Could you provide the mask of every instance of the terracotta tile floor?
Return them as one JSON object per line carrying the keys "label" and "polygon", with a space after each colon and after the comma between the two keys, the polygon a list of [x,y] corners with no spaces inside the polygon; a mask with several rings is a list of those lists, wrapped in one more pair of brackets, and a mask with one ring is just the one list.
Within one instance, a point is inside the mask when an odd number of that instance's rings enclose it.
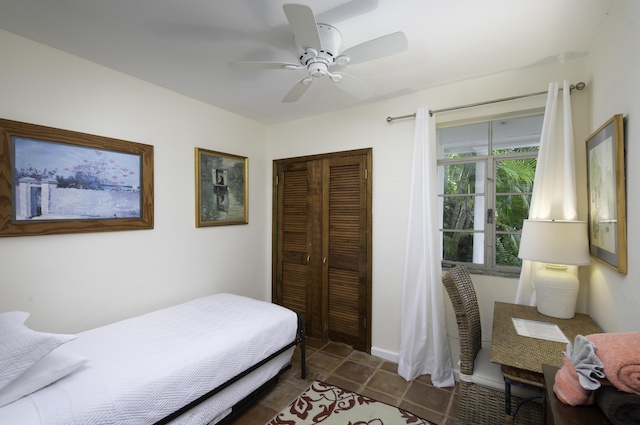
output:
{"label": "terracotta tile floor", "polygon": [[411,412],[437,425],[454,425],[457,405],[457,386],[452,388],[437,388],[432,385],[429,374],[422,376],[412,382],[408,382],[397,374],[397,364],[353,349],[346,345],[306,338],[307,379],[300,379],[300,354],[297,348],[292,360],[293,368],[281,376],[276,386],[236,419],[232,425],[263,425],[270,421],[278,412],[288,405],[315,380],[326,382],[401,408]]}

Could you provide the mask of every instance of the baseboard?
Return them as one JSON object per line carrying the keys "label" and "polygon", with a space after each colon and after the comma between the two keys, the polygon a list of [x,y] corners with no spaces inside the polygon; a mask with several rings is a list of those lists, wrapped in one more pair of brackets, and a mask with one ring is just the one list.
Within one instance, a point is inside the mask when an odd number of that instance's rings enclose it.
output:
{"label": "baseboard", "polygon": [[371,354],[378,357],[391,362],[398,363],[399,361],[399,355],[398,353],[374,347],[372,347],[371,350]]}
{"label": "baseboard", "polygon": [[[388,350],[380,349],[372,346],[371,350],[371,354],[378,357],[391,362],[398,363],[399,361],[399,353],[393,352]],[[459,369],[454,368],[453,371],[455,381],[460,381],[460,373]]]}

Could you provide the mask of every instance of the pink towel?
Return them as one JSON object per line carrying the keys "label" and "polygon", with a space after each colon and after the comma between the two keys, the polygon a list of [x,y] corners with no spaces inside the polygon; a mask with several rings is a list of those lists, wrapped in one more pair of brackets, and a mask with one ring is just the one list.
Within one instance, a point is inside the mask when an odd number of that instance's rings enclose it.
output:
{"label": "pink towel", "polygon": [[594,391],[585,389],[581,385],[576,371],[570,360],[566,357],[564,357],[564,364],[557,372],[555,378],[555,383],[553,389],[559,400],[566,404],[574,406],[579,405],[589,405],[594,403]]}
{"label": "pink towel", "polygon": [[607,380],[619,390],[640,395],[640,332],[628,332],[624,333],[601,333],[588,335],[585,337],[596,346],[595,354],[603,362],[603,371]]}

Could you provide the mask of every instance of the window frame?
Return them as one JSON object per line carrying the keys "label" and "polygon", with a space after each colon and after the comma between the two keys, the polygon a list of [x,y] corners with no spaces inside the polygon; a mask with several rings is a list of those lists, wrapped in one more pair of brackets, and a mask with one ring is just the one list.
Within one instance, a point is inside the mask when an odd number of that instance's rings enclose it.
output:
{"label": "window frame", "polygon": [[[477,192],[470,196],[477,197],[484,196],[483,223],[482,230],[466,230],[444,229],[444,197],[449,196],[466,196],[464,195],[445,195],[442,186],[438,191],[440,218],[441,222],[439,228],[441,249],[444,250],[444,240],[443,236],[446,231],[479,233],[484,234],[484,264],[441,259],[442,269],[447,269],[459,264],[465,265],[472,273],[510,277],[518,277],[522,266],[508,266],[496,264],[496,236],[503,234],[521,234],[521,232],[497,231],[495,218],[497,202],[497,196],[518,195],[527,195],[532,196],[532,192],[516,192],[496,193],[496,181],[497,167],[500,162],[505,160],[538,158],[539,150],[528,152],[508,153],[495,155],[493,146],[494,142],[493,128],[494,123],[502,119],[512,119],[531,116],[541,115],[545,112],[535,111],[529,113],[515,114],[499,117],[487,117],[458,124],[450,123],[437,127],[438,130],[472,124],[487,123],[487,154],[456,158],[438,158],[437,163],[438,169],[447,165],[470,163],[484,163],[485,175],[482,192]],[[439,180],[444,184],[444,176],[439,176]],[[489,210],[493,216],[489,222]],[[439,140],[435,142],[439,144]]]}

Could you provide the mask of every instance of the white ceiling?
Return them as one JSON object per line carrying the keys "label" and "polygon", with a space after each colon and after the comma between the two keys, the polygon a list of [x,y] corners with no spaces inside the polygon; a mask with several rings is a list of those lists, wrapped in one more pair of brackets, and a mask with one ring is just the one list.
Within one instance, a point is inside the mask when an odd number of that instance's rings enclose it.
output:
{"label": "white ceiling", "polygon": [[333,86],[327,77],[314,83],[298,102],[282,103],[282,99],[292,86],[306,75],[305,70],[230,70],[227,62],[242,60],[296,62],[293,34],[282,9],[287,0],[0,0],[0,28],[264,123],[278,123],[411,93],[427,88],[472,77],[562,60],[568,60],[586,55],[614,0],[295,0],[310,6],[315,13],[317,22],[330,24],[341,30],[344,49],[397,30],[405,33],[409,44],[408,51],[386,58],[348,66],[343,70],[375,86],[374,96],[360,102]]}

